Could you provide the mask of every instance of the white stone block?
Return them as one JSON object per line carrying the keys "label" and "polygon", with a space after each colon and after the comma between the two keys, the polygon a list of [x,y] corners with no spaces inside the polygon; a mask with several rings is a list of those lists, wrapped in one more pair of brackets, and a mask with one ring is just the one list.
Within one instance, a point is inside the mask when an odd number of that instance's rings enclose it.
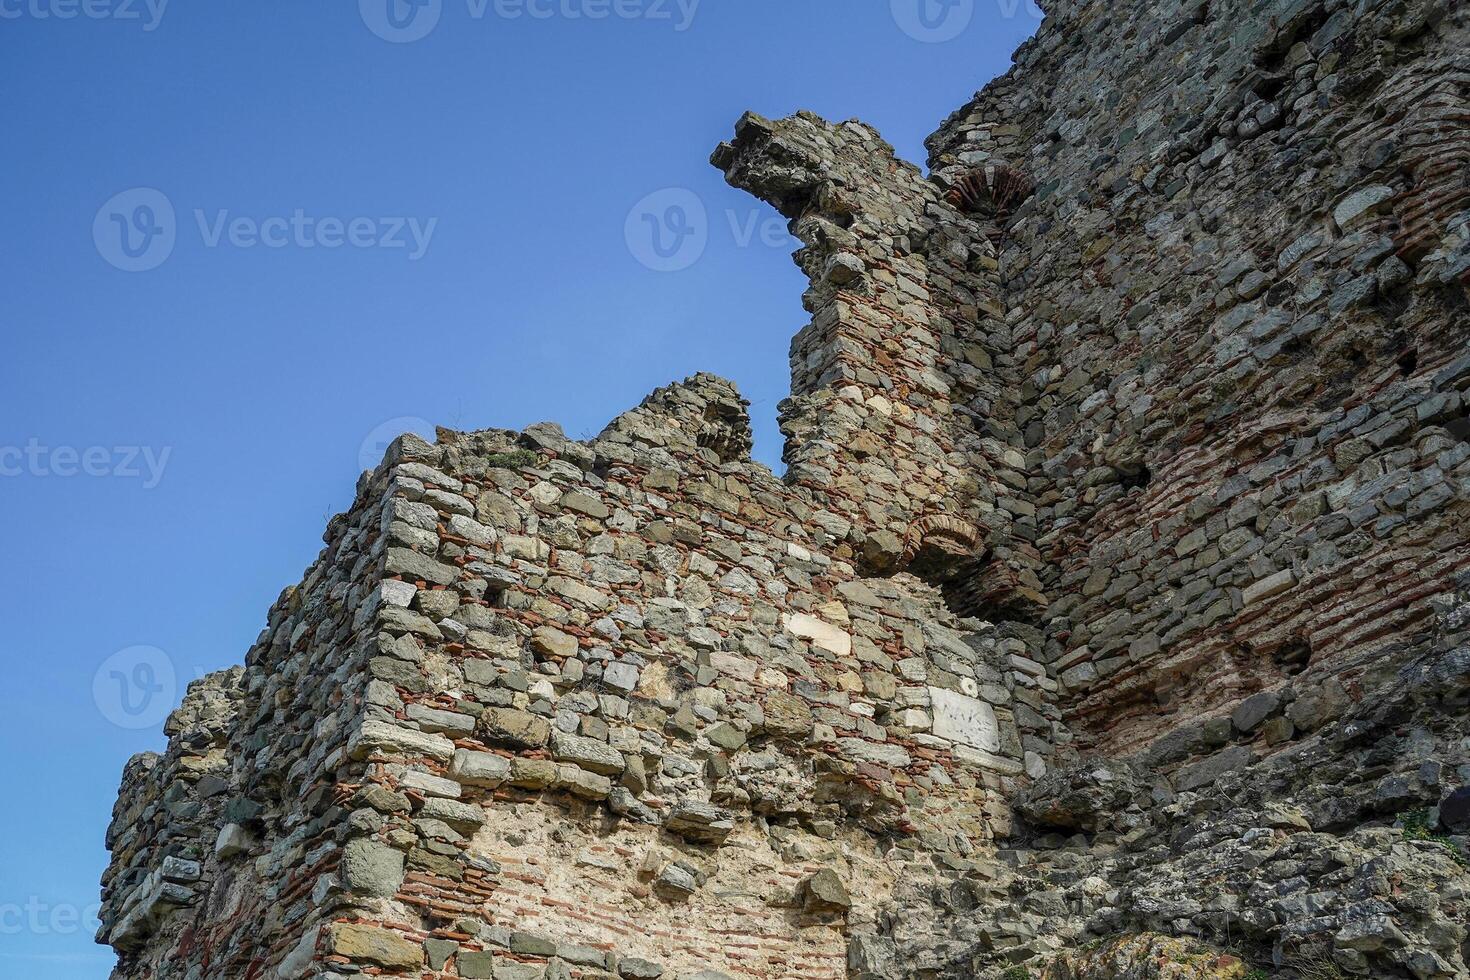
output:
{"label": "white stone block", "polygon": [[987,703],[950,690],[931,687],[929,691],[931,700],[934,722],[933,732],[936,736],[990,753],[998,752],[1000,747],[998,724],[993,708]]}
{"label": "white stone block", "polygon": [[790,614],[785,617],[786,629],[794,635],[807,639],[814,645],[839,656],[845,657],[851,654],[851,636],[844,630],[806,614]]}

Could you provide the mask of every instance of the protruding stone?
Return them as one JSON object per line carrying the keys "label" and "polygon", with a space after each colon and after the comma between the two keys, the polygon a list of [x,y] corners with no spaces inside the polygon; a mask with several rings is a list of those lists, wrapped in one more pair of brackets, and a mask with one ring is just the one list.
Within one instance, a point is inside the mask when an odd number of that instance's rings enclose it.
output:
{"label": "protruding stone", "polygon": [[452,757],[454,750],[453,742],[441,735],[424,733],[368,718],[347,746],[349,753],[354,759],[363,759],[374,754],[396,756],[422,756],[446,762]]}
{"label": "protruding stone", "polygon": [[852,905],[851,895],[839,876],[833,870],[824,868],[804,881],[800,889],[804,911],[811,913],[821,914],[834,913],[845,913]]}
{"label": "protruding stone", "polygon": [[489,742],[531,749],[545,747],[551,734],[551,724],[544,718],[514,709],[490,707],[480,714],[477,731]]}
{"label": "protruding stone", "polygon": [[361,838],[351,841],[345,846],[341,865],[343,886],[355,894],[379,898],[389,898],[396,894],[403,882],[405,863],[404,853],[372,839]]}
{"label": "protruding stone", "polygon": [[606,775],[618,775],[625,769],[625,763],[621,754],[607,743],[594,739],[573,735],[558,731],[551,735],[551,748],[553,757],[558,760],[571,763],[589,771]]}
{"label": "protruding stone", "polygon": [[466,785],[495,789],[510,777],[511,765],[510,760],[493,754],[460,749],[456,751],[450,769],[450,776],[455,780]]}
{"label": "protruding stone", "polygon": [[804,740],[811,734],[814,724],[812,713],[805,701],[784,692],[774,692],[766,697],[764,704],[764,727],[770,734],[796,740]]}
{"label": "protruding stone", "polygon": [[670,832],[695,842],[719,846],[734,830],[733,815],[727,811],[707,803],[687,802],[679,805],[671,812],[664,826]]}
{"label": "protruding stone", "polygon": [[371,964],[388,969],[413,969],[422,966],[424,961],[424,950],[421,944],[396,931],[379,927],[339,922],[331,928],[330,947],[332,952],[354,962]]}

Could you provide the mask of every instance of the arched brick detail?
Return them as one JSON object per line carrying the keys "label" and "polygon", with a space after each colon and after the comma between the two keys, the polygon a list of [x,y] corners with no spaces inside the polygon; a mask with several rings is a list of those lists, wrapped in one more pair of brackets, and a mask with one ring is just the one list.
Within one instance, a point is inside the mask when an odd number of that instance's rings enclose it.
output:
{"label": "arched brick detail", "polygon": [[906,567],[915,559],[926,545],[953,554],[957,559],[977,557],[987,529],[947,514],[936,514],[920,518],[911,528],[906,538],[901,564]]}
{"label": "arched brick detail", "polygon": [[1019,170],[1004,164],[990,164],[967,171],[959,177],[946,195],[947,202],[964,213],[995,219],[1001,221],[1011,214],[1034,191],[1034,183]]}

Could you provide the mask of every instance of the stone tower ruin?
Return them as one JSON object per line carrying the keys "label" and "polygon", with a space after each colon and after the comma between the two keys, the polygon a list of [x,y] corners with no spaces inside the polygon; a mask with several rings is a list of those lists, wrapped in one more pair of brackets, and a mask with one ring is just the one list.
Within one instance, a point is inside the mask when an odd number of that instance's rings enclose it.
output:
{"label": "stone tower ruin", "polygon": [[639,980],[1220,977],[1469,978],[1470,680],[1470,53],[1467,7],[1452,0],[1053,0],[1037,38],[931,137],[927,178],[863,123],[747,115],[712,160],[727,178],[790,218],[811,322],[792,341],[784,478],[751,461],[748,408],[731,382],[703,374],[658,390],[591,441],[571,441],[554,425],[400,438],[327,528],[320,558],[277,601],[243,666],[196,682],[168,723],[169,749],[129,761],[111,828],[100,941],[117,949],[116,980],[331,980],[342,977]]}

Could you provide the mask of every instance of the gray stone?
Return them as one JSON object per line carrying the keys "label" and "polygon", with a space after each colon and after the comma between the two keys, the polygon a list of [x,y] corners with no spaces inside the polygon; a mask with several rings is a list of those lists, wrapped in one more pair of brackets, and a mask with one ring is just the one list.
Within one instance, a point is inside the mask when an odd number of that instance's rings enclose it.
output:
{"label": "gray stone", "polygon": [[806,879],[801,886],[802,901],[804,910],[811,913],[823,914],[828,913],[845,913],[852,905],[851,895],[839,876],[833,870],[824,868]]}
{"label": "gray stone", "polygon": [[1439,803],[1439,824],[1450,833],[1470,834],[1470,785],[1453,790]]}
{"label": "gray stone", "polygon": [[560,761],[569,762],[589,771],[609,776],[621,774],[626,767],[622,754],[605,742],[557,731],[551,735],[551,748],[553,757]]}
{"label": "gray stone", "polygon": [[251,836],[245,828],[238,824],[231,823],[223,826],[216,839],[215,846],[215,854],[218,859],[225,861],[250,849],[253,843]]}
{"label": "gray stone", "polygon": [[620,957],[618,961],[618,975],[626,980],[658,980],[665,975],[665,970],[661,965],[636,957]]}
{"label": "gray stone", "polygon": [[474,832],[487,821],[485,811],[477,805],[441,798],[426,799],[416,815],[422,819],[438,820],[461,832]]}
{"label": "gray stone", "polygon": [[363,759],[375,754],[394,756],[424,756],[445,762],[452,758],[455,746],[449,739],[441,735],[429,734],[399,727],[382,721],[366,719],[350,741],[348,751],[353,758]]}
{"label": "gray stone", "polygon": [[1247,698],[1238,705],[1232,714],[1232,722],[1237,731],[1248,734],[1259,728],[1265,720],[1277,712],[1280,707],[1280,696],[1273,692],[1261,692]]}
{"label": "gray stone", "polygon": [[493,789],[506,781],[510,775],[511,765],[508,759],[493,754],[460,749],[456,751],[452,761],[449,773],[453,779],[463,784]]}
{"label": "gray stone", "polygon": [[1349,195],[1336,205],[1333,210],[1333,220],[1341,230],[1347,231],[1371,216],[1377,208],[1390,200],[1394,194],[1393,188],[1383,185],[1372,185],[1356,191]]}
{"label": "gray stone", "polygon": [[687,802],[678,805],[671,811],[664,828],[674,834],[699,843],[719,845],[734,831],[733,815],[728,811],[707,803]]}
{"label": "gray stone", "polygon": [[444,969],[450,957],[454,955],[459,948],[459,943],[452,940],[430,938],[424,942],[427,958],[427,964],[430,970],[439,971]]}
{"label": "gray stone", "polygon": [[640,674],[638,669],[630,664],[614,662],[605,666],[602,675],[603,682],[613,688],[627,692],[631,692],[637,687]]}
{"label": "gray stone", "polygon": [[698,881],[689,869],[677,863],[670,863],[660,870],[655,881],[655,886],[663,896],[682,899],[692,895],[699,889]]}
{"label": "gray stone", "polygon": [[422,581],[437,585],[450,585],[459,578],[458,570],[412,550],[401,548],[388,548],[385,568],[388,574],[402,575],[408,581]]}
{"label": "gray stone", "polygon": [[550,723],[543,718],[519,710],[492,707],[484,710],[479,718],[478,731],[490,742],[525,748],[539,748],[546,745],[551,733]]}
{"label": "gray stone", "polygon": [[1175,788],[1181,792],[1199,789],[1212,783],[1223,774],[1240,770],[1254,763],[1256,756],[1248,747],[1238,745],[1224,750],[1179,770],[1174,777]]}

